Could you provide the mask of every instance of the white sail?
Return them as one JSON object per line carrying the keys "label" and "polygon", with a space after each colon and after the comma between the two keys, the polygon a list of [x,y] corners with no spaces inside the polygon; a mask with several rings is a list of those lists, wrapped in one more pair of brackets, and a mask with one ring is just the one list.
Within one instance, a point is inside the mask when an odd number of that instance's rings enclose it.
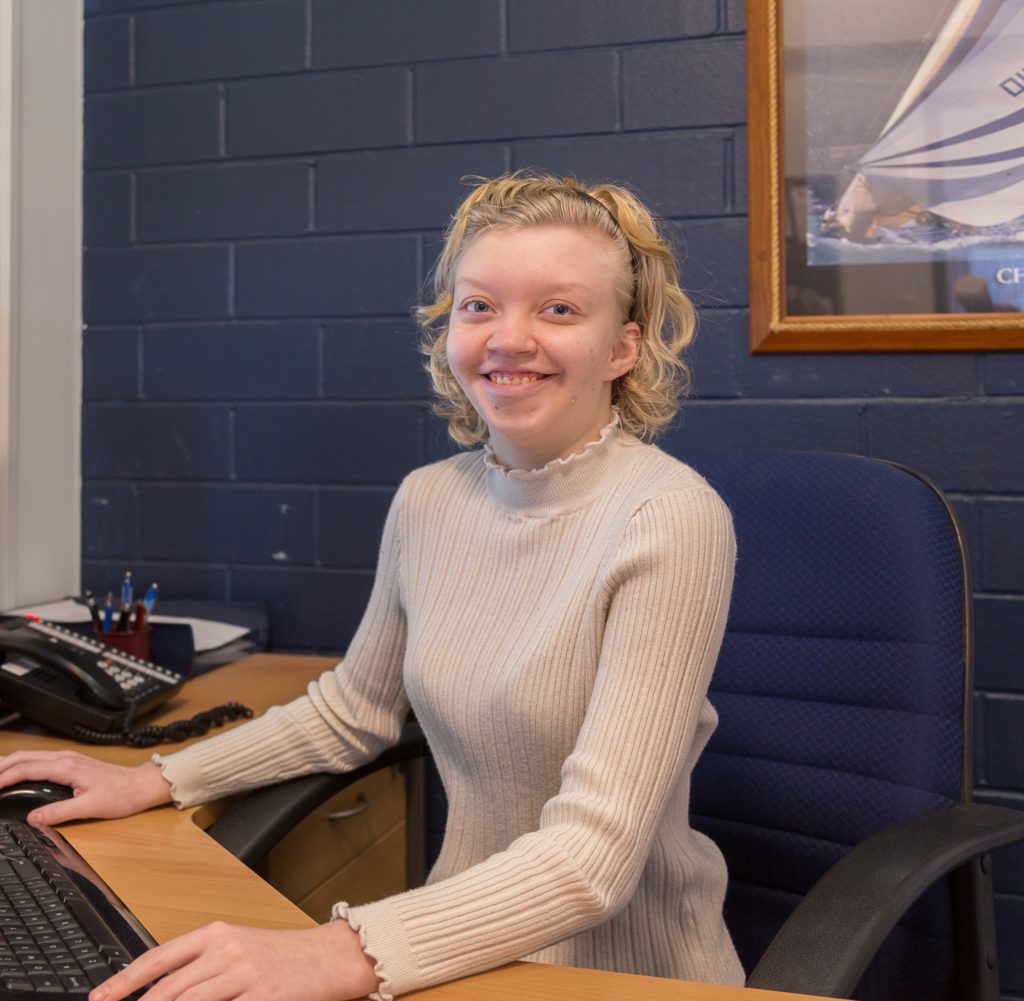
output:
{"label": "white sail", "polygon": [[908,205],[916,205],[956,222],[972,226],[1000,225],[1024,216],[1024,0],[960,0],[874,145],[854,167],[871,184],[879,183],[902,196]]}

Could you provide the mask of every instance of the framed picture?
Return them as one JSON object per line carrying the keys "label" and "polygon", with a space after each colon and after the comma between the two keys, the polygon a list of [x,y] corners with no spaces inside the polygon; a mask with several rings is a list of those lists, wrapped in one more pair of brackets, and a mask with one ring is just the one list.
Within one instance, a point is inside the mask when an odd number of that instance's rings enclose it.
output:
{"label": "framed picture", "polygon": [[813,0],[762,0],[747,4],[750,231],[750,343],[752,352],[1024,350],[1024,0],[858,0],[854,3]]}

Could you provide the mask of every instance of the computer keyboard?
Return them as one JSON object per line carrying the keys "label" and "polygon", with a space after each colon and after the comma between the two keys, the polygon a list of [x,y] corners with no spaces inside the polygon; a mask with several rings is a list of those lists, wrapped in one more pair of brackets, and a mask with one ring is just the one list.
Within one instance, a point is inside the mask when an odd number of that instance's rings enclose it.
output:
{"label": "computer keyboard", "polygon": [[0,998],[16,1001],[41,1001],[46,998],[86,999],[88,992],[156,943],[149,934],[98,875],[58,832],[46,827],[0,819]]}

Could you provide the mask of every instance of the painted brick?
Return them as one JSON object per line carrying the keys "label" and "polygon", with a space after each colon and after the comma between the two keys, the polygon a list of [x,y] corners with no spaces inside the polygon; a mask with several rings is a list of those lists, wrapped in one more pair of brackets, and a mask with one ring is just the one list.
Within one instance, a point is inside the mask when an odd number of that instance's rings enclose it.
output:
{"label": "painted brick", "polygon": [[728,31],[733,32],[742,32],[745,28],[745,5],[744,0],[726,0],[726,26]]}
{"label": "painted brick", "polygon": [[238,248],[237,282],[239,315],[248,316],[280,316],[396,314],[407,313],[412,303],[417,285],[417,238],[410,236],[385,236],[312,239],[243,245]]}
{"label": "painted brick", "polygon": [[[993,880],[994,888],[997,893],[1013,893],[1024,896],[1024,842],[993,853]],[[975,797],[975,802],[1012,809],[1024,810],[1024,802],[1019,798],[1014,798],[983,792]]]}
{"label": "painted brick", "polygon": [[690,0],[682,4],[666,3],[661,0],[528,0],[509,0],[509,46],[511,50],[549,49],[653,41],[714,33],[717,27],[716,0]]}
{"label": "painted brick", "polygon": [[274,487],[264,488],[152,486],[140,490],[141,557],[152,560],[168,559],[220,562],[311,564],[314,558],[314,496],[312,491]]}
{"label": "painted brick", "polygon": [[736,212],[744,213],[748,212],[748,191],[749,187],[748,178],[749,165],[748,158],[748,134],[744,127],[735,131],[733,146],[733,177],[734,203],[732,207]]}
{"label": "painted brick", "polygon": [[143,378],[146,397],[150,399],[275,399],[316,397],[318,384],[318,330],[312,323],[170,327],[147,330],[143,338]]}
{"label": "painted brick", "polygon": [[974,497],[968,495],[947,497],[953,508],[960,529],[967,554],[972,585],[972,591],[976,591],[982,578],[982,551],[981,519],[979,507]]}
{"label": "painted brick", "polygon": [[1020,738],[1024,730],[1024,698],[1010,695],[985,695],[984,699],[985,731],[985,779],[988,786],[994,789],[1024,791],[1024,768],[1021,761],[1020,748]]}
{"label": "painted brick", "polygon": [[122,327],[106,328],[90,326],[83,333],[83,398],[90,401],[101,400],[133,400],[139,397],[139,329]]}
{"label": "painted brick", "polygon": [[981,689],[1024,694],[1024,653],[1019,639],[1024,633],[1024,597],[995,597],[980,595],[974,599],[975,623],[975,685]]}
{"label": "painted brick", "polygon": [[513,147],[514,167],[537,166],[559,173],[568,173],[589,181],[609,180],[627,185],[661,216],[683,217],[693,215],[724,214],[727,210],[723,179],[726,133],[687,132],[649,135],[638,134],[520,142]]}
{"label": "painted brick", "polygon": [[1024,593],[1024,500],[1007,500],[987,502],[980,504],[983,553],[983,573],[981,584],[985,590]]}
{"label": "painted brick", "polygon": [[141,173],[138,179],[138,239],[155,241],[236,238],[301,234],[307,230],[309,221],[309,170],[305,163],[296,162],[253,164],[180,169]]}
{"label": "painted brick", "polygon": [[84,0],[84,10],[86,17],[96,14],[117,11],[151,8],[171,5],[180,6],[184,4],[209,3],[211,0]]}
{"label": "painted brick", "polygon": [[1007,401],[993,402],[970,400],[958,402],[869,404],[867,416],[869,454],[904,463],[926,474],[945,490],[1024,492],[1024,405]]}
{"label": "painted brick", "polygon": [[407,122],[406,93],[406,71],[399,68],[314,73],[237,82],[227,85],[227,144],[230,157],[362,148],[405,144]]}
{"label": "painted brick", "polygon": [[746,244],[747,226],[745,218],[723,218],[703,220],[692,220],[669,229],[678,250],[682,286],[699,306],[711,308],[735,308],[745,306],[748,300]]}
{"label": "painted brick", "polygon": [[734,398],[737,394],[736,387],[737,356],[746,351],[747,311],[718,310],[705,310],[700,313],[696,337],[686,354],[687,362],[691,369],[692,395],[698,399]]}
{"label": "painted brick", "polygon": [[315,0],[313,11],[313,59],[317,68],[402,63],[498,54],[501,47],[501,6],[497,0],[447,0],[439,4],[424,4],[418,0],[325,0]]}
{"label": "painted brick", "polygon": [[624,55],[624,127],[628,129],[648,129],[743,123],[746,117],[745,84],[745,49],[742,39],[724,39],[715,41],[685,42],[644,47],[626,51]]}
{"label": "painted brick", "polygon": [[207,480],[228,478],[230,471],[230,417],[228,408],[209,406],[123,405],[91,405],[83,407],[82,458],[83,478]]}
{"label": "painted brick", "polygon": [[973,782],[976,789],[986,783],[986,748],[985,737],[986,729],[985,700],[986,696],[980,693],[975,693],[972,702],[972,735]]}
{"label": "painted brick", "polygon": [[1005,994],[1024,995],[1024,949],[1020,948],[1021,939],[1019,930],[1024,929],[1024,900],[999,896],[996,900],[995,909],[996,916],[997,948],[1001,991]]}
{"label": "painted brick", "polygon": [[239,479],[249,481],[373,484],[394,484],[423,461],[421,417],[419,408],[409,405],[386,405],[369,407],[346,404],[308,405],[240,406],[237,410],[237,462]]}
{"label": "painted brick", "polygon": [[137,93],[101,94],[87,97],[85,104],[84,161],[86,169],[135,165],[176,163],[217,158],[219,154],[220,119],[218,90],[215,85],[162,91],[148,91]]}
{"label": "painted brick", "polygon": [[111,18],[102,20],[86,20],[83,30],[83,69],[84,89],[86,93],[112,89],[125,88],[130,85],[130,18]]}
{"label": "painted brick", "polygon": [[429,277],[443,248],[444,240],[444,232],[439,230],[421,233],[422,256],[421,267],[417,289],[422,289],[427,287],[429,283]]}
{"label": "painted brick", "polygon": [[323,388],[325,397],[356,399],[424,399],[430,394],[429,379],[423,368],[425,360],[418,350],[419,338],[418,330],[412,320],[374,320],[327,325],[324,330],[323,355]]}
{"label": "painted brick", "polygon": [[83,313],[88,322],[129,322],[143,320],[177,320],[227,317],[229,311],[228,296],[229,250],[225,247],[170,247],[166,248],[115,248],[90,250],[85,254],[83,273]]}
{"label": "painted brick", "polygon": [[136,42],[135,49],[136,80],[139,85],[173,83],[207,79],[224,79],[252,74],[263,75],[303,70],[305,63],[305,12],[303,0],[261,0],[261,2],[224,5],[210,4],[141,15],[135,19]]}
{"label": "painted brick", "polygon": [[295,649],[342,653],[347,647],[366,608],[374,576],[369,571],[293,571],[250,568],[235,568],[230,571],[232,600],[264,603],[267,607],[270,618],[270,641],[273,649]]}
{"label": "painted brick", "polygon": [[986,393],[992,395],[1024,395],[1024,356],[1018,354],[1000,353],[982,356],[982,382]]}
{"label": "painted brick", "polygon": [[586,51],[566,53],[526,55],[502,59],[477,60],[421,66],[416,73],[416,135],[419,142],[475,141],[511,137],[536,137],[608,131],[616,129],[618,103],[615,56],[611,51]]}
{"label": "painted brick", "polygon": [[466,450],[452,439],[448,433],[448,422],[428,411],[424,414],[426,449],[425,462],[434,462],[443,460]]}
{"label": "painted brick", "polygon": [[106,244],[128,243],[131,239],[132,207],[131,176],[128,172],[86,173],[83,179],[83,243],[86,248]]}
{"label": "painted brick", "polygon": [[83,586],[91,588],[95,593],[104,595],[109,591],[116,593],[125,572],[131,570],[134,580],[157,581],[164,600],[178,599],[187,600],[227,600],[229,596],[228,571],[225,567],[127,561],[111,560],[84,560],[82,568]]}
{"label": "painted brick", "polygon": [[380,543],[385,521],[394,493],[390,490],[326,490],[320,492],[318,511],[318,561],[321,565],[354,568],[374,569],[377,564]]}
{"label": "painted brick", "polygon": [[322,158],[318,166],[316,226],[317,231],[338,231],[403,230],[445,227],[455,207],[468,191],[461,178],[468,175],[493,176],[503,173],[506,168],[504,147],[498,144],[470,145],[383,150],[370,150]]}
{"label": "painted brick", "polygon": [[135,489],[127,484],[110,483],[92,484],[83,484],[81,499],[82,523],[82,554],[85,559],[95,557],[128,559],[138,556],[138,507]]}
{"label": "painted brick", "polygon": [[681,418],[666,434],[662,447],[671,452],[684,448],[706,447],[725,448],[769,448],[858,452],[863,408],[853,404],[786,404],[692,401],[684,407]]}
{"label": "painted brick", "polygon": [[969,354],[841,354],[790,355],[770,354],[749,355],[749,350],[739,362],[739,383],[743,395],[762,398],[785,397],[925,397],[969,395],[976,389],[976,372],[974,358]]}

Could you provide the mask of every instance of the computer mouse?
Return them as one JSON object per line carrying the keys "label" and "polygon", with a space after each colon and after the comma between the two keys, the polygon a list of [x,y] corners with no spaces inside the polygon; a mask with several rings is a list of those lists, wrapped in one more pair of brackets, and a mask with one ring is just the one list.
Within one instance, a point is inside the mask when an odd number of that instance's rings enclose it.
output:
{"label": "computer mouse", "polygon": [[69,787],[61,784],[44,781],[26,781],[0,789],[0,819],[24,821],[30,811],[46,804],[73,797],[73,790]]}

